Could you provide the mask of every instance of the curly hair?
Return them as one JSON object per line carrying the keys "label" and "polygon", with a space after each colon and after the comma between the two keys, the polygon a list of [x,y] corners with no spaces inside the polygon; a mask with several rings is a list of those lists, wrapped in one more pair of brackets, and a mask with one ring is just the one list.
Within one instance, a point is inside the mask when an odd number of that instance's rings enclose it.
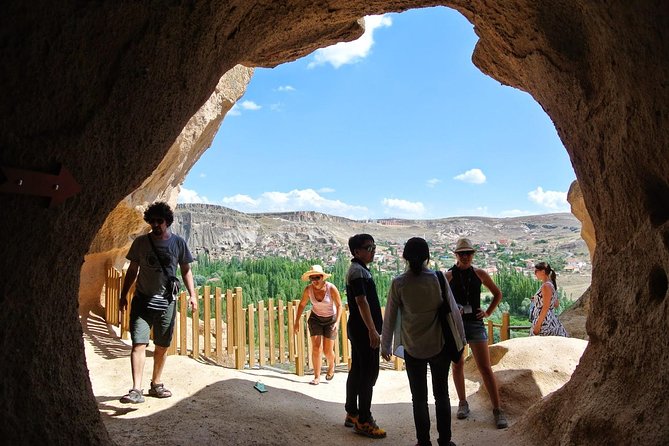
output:
{"label": "curly hair", "polygon": [[164,202],[155,202],[146,209],[144,213],[144,221],[148,223],[150,219],[155,217],[162,218],[165,220],[168,227],[173,223],[174,219],[174,214],[172,210],[168,204]]}

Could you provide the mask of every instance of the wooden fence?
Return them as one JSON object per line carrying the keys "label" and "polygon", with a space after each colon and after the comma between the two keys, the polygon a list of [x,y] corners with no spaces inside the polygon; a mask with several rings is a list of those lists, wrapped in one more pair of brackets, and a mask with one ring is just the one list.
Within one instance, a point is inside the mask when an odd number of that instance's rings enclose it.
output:
{"label": "wooden fence", "polygon": [[[178,355],[188,355],[196,359],[204,359],[237,368],[275,366],[293,370],[301,377],[311,366],[311,341],[307,328],[308,311],[302,314],[296,335],[294,329],[295,315],[299,300],[285,302],[280,299],[269,299],[243,306],[243,290],[239,287],[224,292],[219,288],[212,290],[210,285],[198,288],[198,305],[202,314],[202,322],[197,312],[188,316],[188,295],[183,291],[177,300],[177,319],[172,342],[167,354]],[[121,339],[129,339],[129,311],[120,312],[118,304],[125,273],[110,267],[107,271],[105,286],[105,318],[108,323],[120,327]],[[335,346],[335,365],[350,365],[350,344],[347,337],[348,306],[345,304]],[[529,327],[512,327],[509,323],[509,313],[503,313],[502,324],[494,324],[491,320],[487,321],[489,344],[493,343],[493,333],[495,328],[499,329],[501,340],[509,339],[511,329],[529,329]],[[393,367],[397,370],[403,370],[403,359],[393,358]],[[128,309],[130,308],[133,292],[132,288],[128,294]]]}

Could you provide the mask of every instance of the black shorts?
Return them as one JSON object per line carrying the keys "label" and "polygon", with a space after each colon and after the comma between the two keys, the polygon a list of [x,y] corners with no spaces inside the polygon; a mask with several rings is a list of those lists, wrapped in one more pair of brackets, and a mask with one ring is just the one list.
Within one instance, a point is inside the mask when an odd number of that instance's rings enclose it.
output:
{"label": "black shorts", "polygon": [[328,339],[336,340],[337,334],[337,330],[335,329],[336,315],[325,317],[318,316],[312,311],[307,321],[308,326],[309,328],[310,336],[322,336]]}

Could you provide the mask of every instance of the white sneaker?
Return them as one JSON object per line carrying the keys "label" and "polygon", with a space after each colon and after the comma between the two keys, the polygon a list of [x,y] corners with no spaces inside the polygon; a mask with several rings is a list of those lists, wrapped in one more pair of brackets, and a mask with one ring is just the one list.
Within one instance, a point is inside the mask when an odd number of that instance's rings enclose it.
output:
{"label": "white sneaker", "polygon": [[465,419],[469,416],[470,410],[467,401],[460,401],[458,407],[457,413],[456,415],[457,419]]}

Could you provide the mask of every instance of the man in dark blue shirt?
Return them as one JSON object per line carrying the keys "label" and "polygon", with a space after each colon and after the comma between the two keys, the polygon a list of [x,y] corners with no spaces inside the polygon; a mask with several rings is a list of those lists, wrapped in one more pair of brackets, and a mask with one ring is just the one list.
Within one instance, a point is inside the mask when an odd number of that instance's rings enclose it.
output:
{"label": "man in dark blue shirt", "polygon": [[351,367],[347,380],[345,408],[347,412],[345,423],[346,427],[353,427],[356,433],[373,438],[384,438],[387,432],[379,428],[371,414],[371,404],[373,389],[379,373],[379,358],[380,336],[382,329],[382,315],[375,283],[367,265],[373,261],[376,247],[373,237],[368,234],[358,234],[351,237],[348,242],[349,248],[353,257],[346,279],[346,291],[350,314],[348,321],[348,336],[351,342]]}

